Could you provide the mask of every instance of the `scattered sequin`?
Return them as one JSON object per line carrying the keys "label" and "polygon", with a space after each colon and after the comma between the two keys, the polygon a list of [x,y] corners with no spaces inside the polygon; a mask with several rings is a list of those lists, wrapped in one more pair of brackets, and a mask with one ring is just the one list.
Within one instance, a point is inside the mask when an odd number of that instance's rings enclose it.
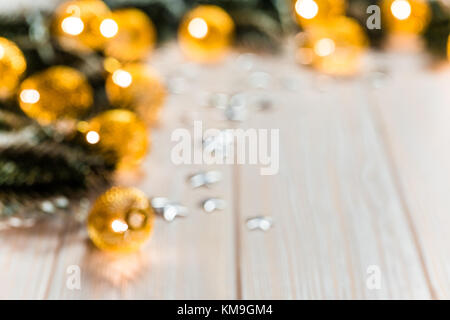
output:
{"label": "scattered sequin", "polygon": [[255,217],[254,217],[247,219],[246,225],[249,230],[254,230],[258,229],[264,231],[268,231],[273,225],[273,221],[271,217],[259,216]]}
{"label": "scattered sequin", "polygon": [[222,174],[220,171],[216,171],[212,171],[200,172],[200,173],[193,175],[189,177],[189,181],[191,185],[193,188],[197,188],[203,186],[207,186],[220,182],[222,179]]}
{"label": "scattered sequin", "polygon": [[211,213],[217,210],[221,210],[225,209],[226,205],[226,204],[225,200],[217,198],[210,198],[203,201],[202,206],[205,212],[210,213]]}

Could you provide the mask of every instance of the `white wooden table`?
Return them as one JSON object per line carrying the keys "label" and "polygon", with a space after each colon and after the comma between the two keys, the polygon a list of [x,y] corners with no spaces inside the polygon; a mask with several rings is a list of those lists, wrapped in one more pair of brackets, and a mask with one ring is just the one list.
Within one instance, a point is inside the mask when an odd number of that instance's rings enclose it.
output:
{"label": "white wooden table", "polygon": [[[186,63],[173,45],[158,51],[150,61],[180,93],[169,96],[159,126],[152,131],[153,148],[136,178],[120,182],[136,186],[153,196],[168,196],[191,208],[190,216],[170,223],[158,218],[151,240],[140,253],[123,257],[115,257],[101,252],[90,245],[84,226],[56,221],[25,230],[0,231],[0,299],[110,299],[114,298],[161,299],[285,299],[450,298],[450,67],[431,69],[421,54],[371,54],[372,66],[387,70],[379,86],[374,86],[375,73],[367,72],[353,79],[337,80],[324,77],[295,65],[291,52],[282,56],[252,57],[253,66],[247,71],[235,52],[221,65],[206,67]],[[273,176],[261,176],[257,165],[216,166],[186,165],[176,166],[170,161],[171,131],[181,127],[191,128],[196,119],[202,119],[205,127],[280,128],[280,172]],[[264,112],[252,110],[244,122],[232,123],[225,121],[221,110],[205,106],[204,97],[211,92],[235,93],[241,91],[257,94],[266,93],[274,101],[272,109]],[[214,168],[223,172],[224,180],[208,189],[192,189],[185,181],[189,174]],[[268,215],[274,219],[274,227],[267,232],[247,230],[245,220],[255,215]],[[225,211],[206,214],[198,204],[207,197],[219,197],[228,201]],[[66,287],[67,267],[78,265],[81,271],[81,290],[71,290]],[[367,267],[377,265],[381,272],[381,289],[372,291],[367,286]],[[265,90],[252,88],[248,80],[254,72],[270,73],[270,82]],[[286,87],[286,83],[298,86],[293,90]]]}

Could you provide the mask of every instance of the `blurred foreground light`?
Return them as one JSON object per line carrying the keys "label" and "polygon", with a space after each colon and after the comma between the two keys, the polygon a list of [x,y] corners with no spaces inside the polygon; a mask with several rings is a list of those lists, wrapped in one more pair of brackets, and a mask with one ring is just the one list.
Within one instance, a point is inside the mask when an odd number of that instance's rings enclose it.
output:
{"label": "blurred foreground light", "polygon": [[40,99],[40,95],[38,91],[33,89],[24,89],[26,90],[22,90],[20,94],[20,98],[22,102],[32,104],[37,103]]}
{"label": "blurred foreground light", "polygon": [[1,44],[0,47],[0,58],[1,60],[4,56],[5,50],[3,46]]}
{"label": "blurred foreground light", "polygon": [[123,88],[126,88],[130,86],[132,82],[132,77],[130,73],[126,71],[119,69],[114,72],[112,76],[112,79],[115,84]]}
{"label": "blurred foreground light", "polygon": [[66,17],[61,23],[61,27],[64,32],[70,35],[74,36],[78,35],[82,32],[84,28],[84,24],[82,20],[78,17],[77,17],[69,16],[71,17]]}
{"label": "blurred foreground light", "polygon": [[104,19],[100,25],[100,31],[103,36],[107,38],[111,38],[114,37],[118,32],[118,28],[119,30],[117,23],[112,19]]}
{"label": "blurred foreground light", "polygon": [[115,219],[111,224],[111,227],[113,231],[118,233],[122,233],[128,230],[128,225],[123,221],[119,219]]}
{"label": "blurred foreground light", "polygon": [[311,19],[315,17],[318,14],[319,8],[317,4],[314,0],[298,0],[295,5],[295,9],[297,13],[298,14],[302,17],[306,19]]}
{"label": "blurred foreground light", "polygon": [[315,52],[318,56],[323,57],[330,55],[335,51],[335,44],[333,40],[328,38],[324,38],[317,41],[314,47]]}
{"label": "blurred foreground light", "polygon": [[192,19],[188,26],[188,30],[189,32],[193,37],[198,39],[202,39],[207,35],[208,31],[208,26],[205,20],[201,18],[195,18],[193,19]]}
{"label": "blurred foreground light", "polygon": [[395,18],[399,19],[400,20],[404,20],[408,18],[411,14],[412,9],[410,3],[406,0],[396,0],[392,3],[391,7],[391,11]]}
{"label": "blurred foreground light", "polygon": [[98,133],[95,131],[89,131],[86,135],[86,141],[91,144],[95,144],[99,142],[100,141],[100,137]]}

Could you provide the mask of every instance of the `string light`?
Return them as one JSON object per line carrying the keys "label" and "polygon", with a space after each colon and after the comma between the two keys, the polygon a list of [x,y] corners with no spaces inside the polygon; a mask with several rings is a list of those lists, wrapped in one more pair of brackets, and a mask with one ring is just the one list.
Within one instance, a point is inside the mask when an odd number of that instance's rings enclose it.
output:
{"label": "string light", "polygon": [[20,96],[21,101],[28,104],[33,104],[37,103],[40,99],[40,95],[38,91],[34,89],[25,89],[21,91]]}
{"label": "string light", "polygon": [[70,35],[74,36],[78,35],[82,32],[84,28],[84,24],[82,20],[78,17],[76,17],[70,16],[63,19],[61,23],[61,27],[64,32]]}
{"label": "string light", "polygon": [[326,38],[324,38],[317,41],[314,47],[315,52],[318,56],[323,57],[327,56],[331,54],[335,51],[335,43],[332,39]]}
{"label": "string light", "polygon": [[95,131],[89,131],[86,135],[86,141],[91,144],[95,144],[99,142],[100,141],[100,137],[98,133]]}
{"label": "string light", "polygon": [[104,19],[100,25],[100,31],[103,36],[107,38],[111,38],[115,36],[118,32],[119,28],[116,22],[112,19]]}
{"label": "string light", "polygon": [[130,86],[132,82],[132,77],[130,73],[121,69],[114,71],[113,76],[112,74],[112,79],[115,84],[123,88],[126,88]]}
{"label": "string light", "polygon": [[391,7],[391,11],[394,16],[395,17],[400,20],[404,20],[408,18],[411,14],[411,7],[410,3],[406,0],[396,0],[392,3]]}
{"label": "string light", "polygon": [[123,221],[119,219],[116,219],[111,223],[111,227],[114,232],[119,233],[123,233],[128,230],[128,225]]}
{"label": "string light", "polygon": [[194,37],[198,39],[202,39],[207,35],[208,31],[208,26],[205,20],[201,18],[195,18],[193,19],[192,19],[188,26],[188,30],[190,34]]}
{"label": "string light", "polygon": [[319,8],[317,4],[314,0],[298,0],[295,5],[295,9],[298,14],[302,17],[306,19],[311,19],[315,17],[318,14]]}

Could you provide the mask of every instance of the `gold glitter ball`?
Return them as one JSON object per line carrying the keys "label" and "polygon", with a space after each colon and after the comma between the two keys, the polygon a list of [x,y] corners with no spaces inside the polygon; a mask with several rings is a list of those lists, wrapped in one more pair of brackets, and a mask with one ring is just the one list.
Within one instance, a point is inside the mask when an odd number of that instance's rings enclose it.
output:
{"label": "gold glitter ball", "polygon": [[137,9],[122,9],[113,11],[112,18],[117,24],[118,30],[116,35],[114,36],[106,43],[104,51],[107,56],[115,58],[120,61],[135,61],[144,59],[151,53],[156,41],[156,33],[154,25],[144,12]]}
{"label": "gold glitter ball", "polygon": [[325,20],[345,14],[346,6],[346,0],[292,0],[292,6],[295,17],[297,21],[302,27],[306,27],[311,24],[319,22],[324,22]]}
{"label": "gold glitter ball", "polygon": [[26,69],[26,61],[22,52],[16,45],[15,43],[5,38],[0,37],[0,99],[6,99],[10,97],[14,94],[21,77]]}
{"label": "gold glitter ball", "polygon": [[303,64],[309,64],[318,70],[327,74],[346,76],[352,75],[358,72],[361,66],[361,59],[368,45],[368,40],[363,30],[357,22],[351,18],[341,17],[326,20],[323,24],[315,24],[310,26],[306,32],[304,40],[297,52],[298,60]]}
{"label": "gold glitter ball", "polygon": [[139,165],[147,153],[149,146],[149,140],[145,124],[138,118],[136,114],[130,111],[121,109],[115,109],[104,112],[90,120],[87,128],[83,130],[87,143],[98,146],[105,155],[112,155],[118,162],[117,168],[126,170],[133,169]]}
{"label": "gold glitter ball", "polygon": [[191,59],[201,62],[213,62],[222,58],[228,51],[233,39],[234,27],[234,22],[227,12],[217,6],[211,5],[200,5],[186,14],[181,23],[178,32],[178,40],[181,48],[186,55]]}
{"label": "gold glitter ball", "polygon": [[424,30],[430,21],[431,11],[427,0],[383,0],[381,3],[381,8],[383,16],[382,22],[390,32],[394,33],[411,34],[419,34]]}
{"label": "gold glitter ball", "polygon": [[93,91],[84,75],[75,69],[64,66],[55,66],[43,71],[35,74],[24,80],[20,87],[18,99],[21,109],[30,117],[35,119],[42,124],[48,124],[57,120],[66,119],[76,119],[82,116],[91,106],[93,102]]}
{"label": "gold glitter ball", "polygon": [[138,63],[134,63],[123,66],[110,74],[106,81],[106,91],[108,98],[113,105],[119,108],[123,108],[135,111],[147,124],[152,124],[158,119],[159,113],[166,97],[166,90],[155,71],[146,65]]}
{"label": "gold glitter ball", "polygon": [[100,196],[95,202],[89,214],[87,222],[87,227],[90,238],[97,247],[103,250],[108,251],[125,253],[137,251],[149,239],[153,226],[155,215],[145,194],[138,189],[126,187],[113,187]]}
{"label": "gold glitter ball", "polygon": [[55,12],[52,23],[52,33],[58,40],[62,47],[69,50],[85,51],[102,49],[107,39],[113,36],[117,33],[117,26],[111,18],[111,12],[104,2],[100,0],[77,0],[66,2],[59,6]]}

